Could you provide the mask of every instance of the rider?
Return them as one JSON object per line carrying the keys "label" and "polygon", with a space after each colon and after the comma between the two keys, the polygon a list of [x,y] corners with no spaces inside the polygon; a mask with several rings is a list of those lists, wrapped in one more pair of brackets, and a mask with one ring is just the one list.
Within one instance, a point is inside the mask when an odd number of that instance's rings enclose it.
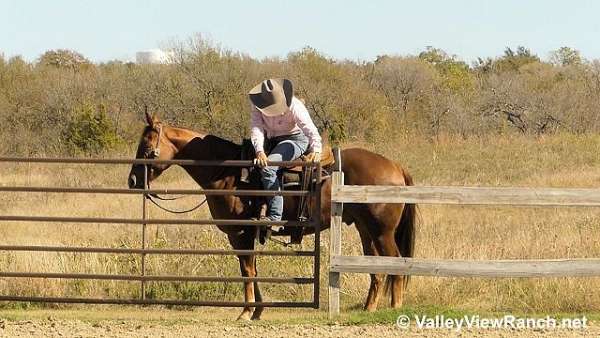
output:
{"label": "rider", "polygon": [[[322,142],[318,131],[302,101],[293,95],[293,86],[291,81],[287,79],[267,79],[252,88],[248,94],[251,102],[251,140],[256,152],[257,165],[261,168],[262,182],[264,189],[274,191],[280,190],[280,183],[278,177],[279,166],[267,166],[267,161],[291,161],[297,159],[309,149],[309,153],[306,157],[307,161],[320,162]],[[267,219],[271,221],[281,221],[283,212],[283,197],[279,196],[267,197]]]}

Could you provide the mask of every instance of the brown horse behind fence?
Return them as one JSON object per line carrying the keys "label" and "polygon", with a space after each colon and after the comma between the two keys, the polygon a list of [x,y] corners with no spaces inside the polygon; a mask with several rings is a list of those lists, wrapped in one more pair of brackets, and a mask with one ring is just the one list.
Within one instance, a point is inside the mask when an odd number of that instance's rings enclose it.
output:
{"label": "brown horse behind fence", "polygon": [[[399,256],[408,257],[413,256],[416,215],[416,209],[414,204],[383,204],[345,204],[342,220],[347,224],[355,224],[360,236],[365,255]],[[207,134],[169,126],[162,123],[156,118],[146,114],[148,126],[144,129],[135,158],[154,158],[162,160],[181,159],[206,160],[234,160],[240,158],[241,146],[226,140]],[[380,155],[358,148],[352,148],[341,151],[344,185],[412,185],[412,179],[402,167]],[[182,166],[203,189],[237,189],[241,168]],[[208,205],[213,219],[241,219],[247,217],[247,207],[238,196],[207,196]],[[256,234],[255,227],[221,225],[217,227],[226,234],[230,243],[234,249],[254,250]],[[364,309],[374,311],[384,288],[383,275],[371,275],[371,282]],[[388,283],[391,290],[391,307],[400,307],[402,303],[407,280],[406,276],[389,276]],[[328,228],[330,224],[330,207],[331,181],[327,180],[322,184],[321,198],[324,202],[321,209],[322,229]],[[238,256],[242,277],[256,277],[257,273],[255,256]],[[144,165],[133,165],[129,177],[129,188],[144,188]],[[244,282],[245,302],[261,302],[262,298],[257,282]],[[284,219],[294,219],[296,214],[297,197],[286,197],[284,201]],[[245,307],[238,319],[259,319],[264,308],[260,307],[255,308]],[[156,179],[169,165],[156,164],[151,166],[148,175],[148,182]]]}

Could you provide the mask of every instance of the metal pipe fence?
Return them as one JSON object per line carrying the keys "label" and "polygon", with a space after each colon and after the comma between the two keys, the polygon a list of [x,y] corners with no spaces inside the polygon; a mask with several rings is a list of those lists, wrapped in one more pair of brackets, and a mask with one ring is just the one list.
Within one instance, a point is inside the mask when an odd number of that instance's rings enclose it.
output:
{"label": "metal pipe fence", "polygon": [[[40,216],[0,215],[0,222],[28,222],[141,225],[141,246],[137,248],[125,248],[35,245],[8,245],[0,244],[0,252],[56,252],[116,254],[139,255],[142,261],[139,275],[76,273],[0,271],[0,278],[34,278],[131,281],[140,282],[140,297],[136,299],[111,299],[72,297],[55,297],[0,295],[0,301],[50,302],[57,303],[126,304],[206,306],[240,307],[249,306],[280,307],[319,307],[320,251],[320,186],[321,172],[320,165],[302,161],[292,161],[270,162],[270,165],[289,167],[295,166],[312,167],[316,172],[317,179],[308,190],[289,191],[237,190],[165,189],[149,189],[148,184],[148,164],[162,164],[192,166],[253,167],[253,161],[226,160],[222,161],[171,160],[125,159],[59,158],[38,158],[0,157],[0,163],[20,163],[118,165],[144,165],[144,189],[133,189],[100,187],[92,188],[70,187],[14,186],[0,186],[0,192],[29,193],[103,194],[116,195],[141,195],[141,218]],[[315,227],[314,250],[255,250],[199,249],[175,248],[171,249],[147,247],[147,227],[152,224],[178,226],[183,225],[261,226],[278,225],[289,227]],[[311,219],[305,221],[295,220],[275,222],[243,219],[155,219],[148,217],[147,197],[152,194],[221,196],[225,195],[244,196],[283,196],[304,197],[314,200]],[[313,276],[291,277],[246,277],[210,276],[148,275],[146,269],[146,255],[226,255],[287,256],[312,258]],[[157,299],[147,299],[147,282],[256,282],[282,284],[300,284],[313,286],[313,300],[300,302],[279,301],[275,302],[245,302]]]}

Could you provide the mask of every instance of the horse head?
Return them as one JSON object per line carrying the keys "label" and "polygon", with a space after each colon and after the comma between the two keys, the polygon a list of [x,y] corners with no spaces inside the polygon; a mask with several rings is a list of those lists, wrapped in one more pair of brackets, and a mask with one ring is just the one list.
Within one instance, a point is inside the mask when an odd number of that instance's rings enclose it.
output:
{"label": "horse head", "polygon": [[[166,135],[168,127],[162,123],[156,115],[151,115],[146,111],[145,116],[147,124],[143,132],[139,142],[136,154],[136,159],[173,160],[177,152],[177,148],[171,142]],[[165,170],[171,165],[167,164],[152,164],[148,165],[140,164],[133,164],[129,174],[128,183],[129,188],[136,188],[140,189],[144,188],[144,182],[150,183],[159,176]]]}

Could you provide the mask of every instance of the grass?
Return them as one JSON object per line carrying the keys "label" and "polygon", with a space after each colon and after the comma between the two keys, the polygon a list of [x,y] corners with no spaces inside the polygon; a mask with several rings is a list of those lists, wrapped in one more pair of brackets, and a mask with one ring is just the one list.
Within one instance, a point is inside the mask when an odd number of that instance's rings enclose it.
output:
{"label": "grass", "polygon": [[[28,310],[8,309],[0,310],[0,318],[13,321],[24,320],[43,320],[48,318],[69,320],[75,319],[90,323],[96,323],[106,321],[132,320],[146,322],[160,322],[164,325],[194,323],[213,323],[221,321],[231,324],[231,320],[237,313],[237,309],[208,309],[204,308],[192,310],[183,310],[158,308],[152,307],[152,311],[135,307],[103,307],[94,306],[94,310],[86,309],[51,309],[32,309]],[[419,315],[426,314],[430,315],[441,314],[449,318],[458,318],[471,313],[447,309],[441,309],[429,307],[419,309],[406,307],[398,310],[386,309],[369,313],[363,311],[351,310],[345,312],[335,319],[329,319],[326,314],[320,311],[295,309],[274,309],[265,312],[263,320],[259,322],[252,322],[256,325],[268,324],[315,324],[326,325],[330,324],[349,325],[378,324],[387,324],[394,323],[398,315],[402,314],[413,315]],[[247,325],[247,322],[239,322],[238,325]]]}
{"label": "grass", "polygon": [[[558,135],[539,138],[506,135],[466,139],[441,137],[435,141],[401,136],[378,147],[364,145],[400,162],[409,170],[418,185],[597,187],[600,179],[600,135]],[[426,258],[469,259],[499,259],[600,257],[600,210],[591,208],[541,208],[424,206],[420,207],[422,221],[417,232],[416,256]],[[595,313],[600,311],[600,278],[503,279],[413,277],[409,286],[404,311],[457,311],[457,315],[463,313]],[[5,222],[0,228],[4,244],[105,246],[114,247],[138,247],[141,243],[139,226],[124,225],[27,223]],[[0,213],[7,215],[23,214],[44,215],[119,217],[139,217],[142,203],[139,197],[125,196],[5,193],[0,196]],[[141,259],[134,255],[50,253],[1,253],[0,263],[5,271],[26,271],[116,273],[139,273]],[[56,165],[2,164],[1,185],[92,186],[123,187],[129,168],[64,165],[57,171]],[[139,295],[139,283],[107,281],[26,280],[19,283],[10,278],[0,280],[0,294],[41,294],[49,296],[134,297]],[[148,271],[154,274],[213,275],[239,276],[237,259],[225,256],[148,256]],[[148,226],[148,241],[151,247],[229,248],[225,235],[211,227],[197,226]],[[149,283],[149,297],[218,300],[242,300],[241,285],[234,283]],[[344,274],[342,280],[342,304],[346,307],[345,322],[376,322],[394,317],[396,312],[385,308],[387,301],[382,297],[382,311],[367,315],[357,309],[365,298],[369,280],[368,275]],[[259,257],[259,276],[307,276],[311,274],[310,260],[305,258]],[[261,289],[268,300],[308,300],[313,292],[309,286],[276,285],[264,284]],[[156,187],[194,187],[194,183],[180,169],[171,169],[156,183]],[[356,231],[350,227],[343,227],[343,253],[349,255],[363,254]],[[163,218],[174,217],[150,207],[150,217]],[[172,206],[183,209],[197,202],[193,197]],[[207,217],[207,210],[203,209],[193,214],[178,217]],[[327,256],[322,256],[322,276],[326,276]],[[322,251],[328,252],[327,236],[323,236]],[[316,311],[315,320],[326,320],[323,313]],[[26,305],[4,303],[4,307],[18,308]],[[311,249],[309,237],[303,244],[304,249]],[[321,295],[326,295],[326,283],[322,283]],[[270,242],[266,249],[281,249]],[[66,311],[72,307],[58,306]]]}
{"label": "grass", "polygon": [[384,309],[373,312],[348,309],[335,318],[331,319],[322,311],[295,309],[273,309],[266,311],[261,321],[245,322],[235,322],[231,320],[238,314],[238,309],[208,308],[202,308],[190,310],[170,309],[159,307],[144,308],[123,306],[118,307],[110,306],[96,306],[74,309],[34,309],[24,310],[6,309],[0,310],[0,319],[13,321],[28,320],[78,320],[92,324],[108,321],[114,322],[123,321],[132,321],[152,323],[159,323],[164,326],[186,324],[202,324],[217,325],[221,323],[228,325],[337,325],[393,325],[399,315],[406,315],[412,318],[419,316],[435,317],[439,315],[449,319],[459,319],[468,316],[478,316],[482,318],[499,318],[509,314],[518,317],[541,318],[550,315],[556,319],[569,318],[578,318],[585,315],[593,326],[600,321],[600,313],[596,312],[580,313],[531,313],[509,312],[488,312],[433,306],[416,306],[405,306],[400,309]]}

